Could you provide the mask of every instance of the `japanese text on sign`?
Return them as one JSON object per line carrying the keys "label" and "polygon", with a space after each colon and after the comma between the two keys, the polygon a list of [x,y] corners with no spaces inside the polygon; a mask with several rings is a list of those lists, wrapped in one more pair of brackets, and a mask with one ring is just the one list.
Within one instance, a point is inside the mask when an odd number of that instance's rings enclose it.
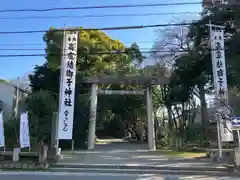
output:
{"label": "japanese text on sign", "polygon": [[63,51],[62,66],[63,70],[61,74],[62,78],[62,85],[60,88],[60,92],[61,92],[60,96],[61,100],[59,118],[59,127],[58,138],[61,139],[72,139],[73,119],[74,109],[75,87],[76,66],[77,54],[77,50],[78,32],[74,32],[70,31],[72,32],[65,32]]}
{"label": "japanese text on sign", "polygon": [[223,30],[212,30],[212,53],[213,72],[214,78],[214,84],[216,92],[218,96],[224,99],[227,99],[227,91],[228,93],[227,84],[226,73],[225,60],[224,41],[224,35]]}

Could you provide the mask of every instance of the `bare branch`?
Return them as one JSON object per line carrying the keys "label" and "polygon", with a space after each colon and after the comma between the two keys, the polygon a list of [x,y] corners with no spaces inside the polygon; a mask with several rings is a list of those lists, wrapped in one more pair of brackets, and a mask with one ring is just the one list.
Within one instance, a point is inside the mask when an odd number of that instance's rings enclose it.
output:
{"label": "bare branch", "polygon": [[153,51],[152,56],[156,62],[163,65],[163,66],[167,66],[171,67],[175,61],[176,58],[183,53],[189,51],[191,47],[191,44],[187,37],[188,29],[188,27],[184,26],[180,27],[170,27],[160,30],[157,31],[157,39],[153,46]]}

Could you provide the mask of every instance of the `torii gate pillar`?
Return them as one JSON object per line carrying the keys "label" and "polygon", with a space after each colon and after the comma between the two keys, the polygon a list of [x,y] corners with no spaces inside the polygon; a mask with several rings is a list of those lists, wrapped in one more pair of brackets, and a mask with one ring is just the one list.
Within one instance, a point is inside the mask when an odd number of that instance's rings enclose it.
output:
{"label": "torii gate pillar", "polygon": [[88,148],[89,150],[94,149],[96,133],[96,122],[97,106],[98,90],[98,85],[96,84],[92,84],[91,95],[90,112],[89,126],[88,137]]}
{"label": "torii gate pillar", "polygon": [[152,108],[153,110],[152,99],[152,89],[151,87],[147,87],[146,89],[146,93],[147,109],[147,116],[148,132],[148,145],[150,150],[156,150],[155,136],[154,125],[153,112]]}
{"label": "torii gate pillar", "polygon": [[[98,91],[98,85],[96,84],[92,84],[91,96],[90,113],[89,127],[88,136],[88,148],[89,150],[94,149],[95,142],[96,124],[97,105]],[[148,145],[150,150],[156,150],[155,140],[154,123],[153,115],[152,94],[152,89],[151,87],[147,87],[146,90],[146,97],[147,111],[148,137]]]}

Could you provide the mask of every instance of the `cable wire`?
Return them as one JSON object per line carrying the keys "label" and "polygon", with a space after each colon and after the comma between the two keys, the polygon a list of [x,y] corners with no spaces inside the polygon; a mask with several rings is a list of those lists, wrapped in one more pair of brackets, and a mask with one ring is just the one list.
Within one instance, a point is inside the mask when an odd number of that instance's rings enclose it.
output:
{"label": "cable wire", "polygon": [[[127,26],[108,27],[98,28],[70,28],[64,29],[66,30],[69,31],[75,31],[86,30],[84,31],[91,30],[98,30],[102,31],[117,30],[129,30],[149,28],[163,27],[178,26],[188,26],[192,24],[194,22],[190,22],[186,23],[179,23],[165,24],[161,24],[145,25]],[[4,35],[11,34],[22,34],[39,33],[44,33],[49,31],[51,30],[23,30],[21,31],[0,31],[0,34],[6,34]],[[62,29],[54,29],[50,31],[65,31]]]}
{"label": "cable wire", "polygon": [[202,1],[198,2],[184,2],[168,3],[164,3],[146,4],[133,4],[115,5],[107,5],[91,6],[73,7],[55,7],[51,8],[35,9],[6,9],[0,10],[0,13],[9,12],[41,12],[58,11],[75,10],[79,10],[96,9],[105,9],[122,8],[128,8],[145,7],[151,7],[168,6],[173,6],[190,5],[195,5],[202,4]]}
{"label": "cable wire", "polygon": [[[41,30],[31,30],[13,31],[0,31],[0,35],[3,34],[7,35],[8,34],[23,34],[38,33],[42,33],[52,31],[60,32],[65,30],[68,31],[78,31],[85,30],[83,31],[94,30],[107,31],[126,30],[134,30],[148,28],[166,27],[177,26],[187,26],[194,25],[194,23],[195,23],[201,26],[206,26],[206,24],[199,24],[198,21],[190,21],[192,22],[176,23],[158,24],[140,25],[122,26],[111,27],[93,28],[61,28],[57,29]],[[215,23],[224,23],[227,21],[218,21]],[[233,23],[237,21],[229,21]]]}
{"label": "cable wire", "polygon": [[[48,54],[3,54],[1,55],[0,53],[0,58],[3,57],[26,57],[45,56],[43,57],[50,56],[67,56],[67,54],[55,53],[50,53]],[[159,53],[187,53],[191,51],[193,52],[198,51],[194,49],[192,50],[173,50],[175,51],[167,50],[151,50],[139,51],[143,54],[150,53],[150,54]],[[122,51],[114,50],[110,52],[101,52],[87,53],[90,55],[105,55],[110,54],[108,55],[125,54],[129,54],[127,53],[133,52],[134,54],[134,51]],[[213,51],[215,50],[207,49],[209,51]]]}
{"label": "cable wire", "polygon": [[[44,46],[47,44],[41,43],[8,43],[6,44],[5,42],[4,44],[0,44],[0,47],[4,47],[8,46],[6,47],[22,46]],[[120,41],[123,43],[130,44],[134,43],[141,44],[148,44],[156,42],[154,41]]]}
{"label": "cable wire", "polygon": [[[0,51],[40,51],[47,50],[45,48],[0,48]],[[138,48],[141,50],[151,50],[151,48]]]}
{"label": "cable wire", "polygon": [[97,18],[114,17],[136,17],[153,16],[159,16],[176,15],[184,15],[191,14],[200,15],[200,13],[198,12],[186,12],[172,13],[168,12],[170,13],[139,13],[121,14],[107,14],[85,15],[76,15],[70,16],[66,15],[56,16],[26,16],[18,17],[20,16],[14,17],[0,17],[0,20],[19,20],[36,19],[60,19],[64,18],[68,19],[73,18]]}

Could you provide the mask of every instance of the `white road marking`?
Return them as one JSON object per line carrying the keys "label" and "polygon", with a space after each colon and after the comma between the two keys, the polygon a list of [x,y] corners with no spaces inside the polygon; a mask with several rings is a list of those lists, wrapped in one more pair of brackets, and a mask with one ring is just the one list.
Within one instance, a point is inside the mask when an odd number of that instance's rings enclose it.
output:
{"label": "white road marking", "polygon": [[16,171],[7,171],[9,172],[2,171],[1,173],[0,171],[0,175],[31,175],[46,176],[50,176],[48,175],[55,176],[117,176],[134,177],[139,176],[143,177],[148,176],[152,176],[155,174],[143,174],[139,175],[133,174],[113,173],[96,173],[88,172],[90,173],[78,172],[49,172],[29,171],[20,172]]}

